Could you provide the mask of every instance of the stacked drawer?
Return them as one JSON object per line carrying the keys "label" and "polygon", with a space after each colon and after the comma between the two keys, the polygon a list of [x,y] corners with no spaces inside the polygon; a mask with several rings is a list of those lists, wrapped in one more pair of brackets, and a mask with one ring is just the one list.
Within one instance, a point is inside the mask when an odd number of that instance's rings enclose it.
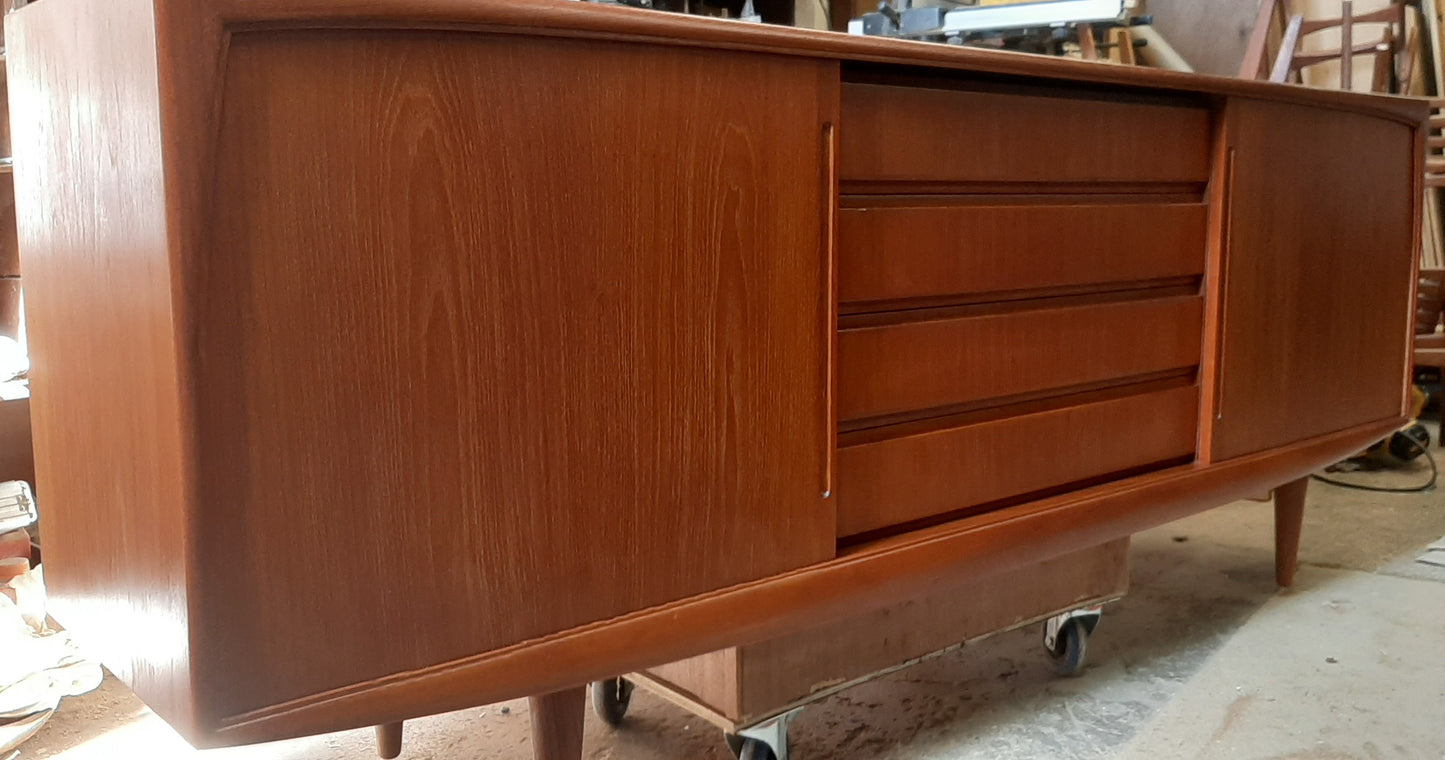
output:
{"label": "stacked drawer", "polygon": [[1095,100],[1058,93],[988,91],[877,83],[844,83],[840,118],[838,264],[840,310],[837,365],[839,537],[865,537],[1189,460],[1196,451],[1206,213],[1202,193],[1209,170],[1209,113],[1189,104]]}

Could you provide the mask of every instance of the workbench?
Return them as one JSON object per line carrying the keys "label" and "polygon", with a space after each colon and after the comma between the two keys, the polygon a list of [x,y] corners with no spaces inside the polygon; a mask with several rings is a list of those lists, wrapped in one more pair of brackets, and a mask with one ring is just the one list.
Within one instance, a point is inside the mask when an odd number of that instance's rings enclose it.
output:
{"label": "workbench", "polygon": [[375,725],[533,694],[539,758],[576,758],[586,682],[821,627],[969,580],[1022,569],[1243,497],[1276,491],[1281,582],[1292,576],[1306,476],[1403,424],[1426,106],[1418,101],[543,0],[37,0],[6,21],[18,222],[31,348],[35,456],[54,616],[197,747],[235,744]]}

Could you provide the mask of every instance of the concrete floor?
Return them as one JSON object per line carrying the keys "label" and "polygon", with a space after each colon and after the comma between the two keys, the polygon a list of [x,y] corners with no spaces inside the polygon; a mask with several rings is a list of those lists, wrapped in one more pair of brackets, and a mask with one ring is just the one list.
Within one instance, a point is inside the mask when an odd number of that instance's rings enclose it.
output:
{"label": "concrete floor", "polygon": [[[1445,493],[1380,495],[1314,484],[1310,490],[1297,588],[1281,593],[1272,583],[1272,507],[1255,501],[1234,504],[1135,537],[1130,596],[1110,607],[1091,642],[1090,669],[1079,679],[1056,678],[1040,650],[1037,627],[1011,632],[832,697],[806,711],[793,728],[796,760],[953,760],[995,758],[1183,758],[1366,760],[1445,757],[1445,571],[1412,561],[1445,533]],[[121,685],[109,678],[97,692],[67,701],[46,728],[22,749],[22,757],[95,760],[134,756],[220,760],[361,760],[375,757],[370,730],[244,748],[199,752],[190,749]],[[726,760],[730,756],[717,729],[639,689],[626,728],[612,731],[588,715],[586,757],[601,760]],[[527,706],[520,701],[410,722],[403,757],[413,760],[522,760],[530,757]],[[1421,481],[1427,472],[1347,476],[1391,486]]]}

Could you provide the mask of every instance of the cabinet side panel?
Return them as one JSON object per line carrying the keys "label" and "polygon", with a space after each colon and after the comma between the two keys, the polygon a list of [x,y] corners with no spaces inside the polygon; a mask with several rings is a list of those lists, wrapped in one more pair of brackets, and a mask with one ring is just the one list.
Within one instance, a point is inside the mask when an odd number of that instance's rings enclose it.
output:
{"label": "cabinet side panel", "polygon": [[6,20],[10,107],[15,147],[16,207],[28,320],[37,487],[43,522],[46,577],[53,614],[153,708],[184,733],[192,728],[188,633],[182,421],[163,190],[157,67],[151,3],[141,0],[47,0],[12,13]]}
{"label": "cabinet side panel", "polygon": [[1229,103],[1227,144],[1232,160],[1218,381],[1212,447],[1216,461],[1399,415],[1410,319],[1418,173],[1414,131],[1405,125],[1355,114],[1296,106],[1243,100]]}
{"label": "cabinet side panel", "polygon": [[833,557],[833,504],[822,499],[826,438],[821,372],[827,335],[823,270],[825,97],[820,62],[758,55],[464,33],[378,30],[253,32],[232,37],[224,91],[209,262],[198,298],[204,592],[224,602],[205,621],[228,686],[216,703],[228,715],[354,683],[434,665]]}

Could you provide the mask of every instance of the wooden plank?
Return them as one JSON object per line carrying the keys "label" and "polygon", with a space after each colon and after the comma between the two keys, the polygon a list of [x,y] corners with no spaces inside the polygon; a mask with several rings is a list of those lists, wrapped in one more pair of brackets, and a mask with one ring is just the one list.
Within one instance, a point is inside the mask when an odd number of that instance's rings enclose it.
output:
{"label": "wooden plank", "polygon": [[0,276],[8,277],[21,275],[15,199],[14,194],[13,173],[0,174]]}
{"label": "wooden plank", "polygon": [[1025,310],[931,319],[872,327],[842,329],[839,338],[838,387],[839,417],[843,422],[911,411],[941,409],[968,402],[1194,366],[1199,362],[1203,303],[1197,295],[1165,298],[1056,307],[1032,305]]}
{"label": "wooden plank", "polygon": [[1080,51],[1081,57],[1085,60],[1098,60],[1098,54],[1092,26],[1086,23],[1076,25],[1076,29],[1079,40]]}
{"label": "wooden plank", "polygon": [[[205,326],[195,388],[201,458],[198,589],[224,604],[206,617],[206,656],[247,664],[230,672],[214,706],[229,714],[507,646],[586,623],[818,562],[835,553],[833,513],[823,498],[828,439],[823,371],[832,295],[824,289],[824,123],[836,119],[821,83],[837,73],[818,61],[608,43],[395,31],[267,31],[233,36],[224,91],[212,257],[198,321]],[[659,112],[689,116],[640,148],[635,127]],[[657,69],[644,96],[610,71]],[[427,548],[407,555],[403,585],[392,552],[406,546]],[[576,594],[578,578],[616,579]],[[340,578],[350,587],[378,590],[364,595],[335,593]]]}
{"label": "wooden plank", "polygon": [[[1088,198],[1066,199],[1031,205],[948,205],[946,200],[933,205],[891,206],[848,205],[840,213],[839,262],[839,298],[846,303],[1146,280],[1202,274],[1204,265],[1205,213],[1204,204],[1091,203]],[[1068,238],[1071,244],[1061,247],[1060,240]]]}
{"label": "wooden plank", "polygon": [[1121,102],[870,84],[844,83],[842,91],[840,170],[843,181],[1179,182],[1202,182],[1207,175],[1209,113],[1203,109],[1135,102]]}
{"label": "wooden plank", "polygon": [[707,706],[722,716],[735,721],[741,716],[738,649],[729,648],[650,668],[645,671],[646,675],[668,690],[678,693],[690,701]]}
{"label": "wooden plank", "polygon": [[1340,84],[1339,89],[1347,91],[1353,89],[1353,4],[1352,0],[1341,0],[1340,37]]}
{"label": "wooden plank", "polygon": [[1300,29],[1303,19],[1301,15],[1295,15],[1290,18],[1281,42],[1279,50],[1270,77],[1270,82],[1281,83],[1286,82],[1293,68],[1293,60],[1300,37]]}
{"label": "wooden plank", "polygon": [[991,502],[1191,455],[1194,451],[1198,424],[1198,387],[1190,385],[1141,395],[1129,396],[843,447],[839,453],[838,528],[840,537],[862,534]]}
{"label": "wooden plank", "polygon": [[[1265,74],[1270,32],[1274,22],[1278,0],[1259,0],[1257,11],[1238,73],[1240,79],[1259,79]],[[1200,6],[1196,3],[1182,1],[1180,5],[1191,8]],[[1223,73],[1206,68],[1199,70],[1212,73]]]}
{"label": "wooden plank", "polygon": [[1109,29],[1108,35],[1111,46],[1109,50],[1110,60],[1123,65],[1130,66],[1136,65],[1136,59],[1132,35],[1129,29],[1124,27],[1114,27]]}
{"label": "wooden plank", "polygon": [[1427,61],[1432,78],[1426,92],[1435,95],[1442,95],[1442,86],[1445,86],[1445,70],[1442,70],[1442,54],[1438,0],[1421,0],[1421,14],[1426,32],[1424,40],[1427,44]]}

